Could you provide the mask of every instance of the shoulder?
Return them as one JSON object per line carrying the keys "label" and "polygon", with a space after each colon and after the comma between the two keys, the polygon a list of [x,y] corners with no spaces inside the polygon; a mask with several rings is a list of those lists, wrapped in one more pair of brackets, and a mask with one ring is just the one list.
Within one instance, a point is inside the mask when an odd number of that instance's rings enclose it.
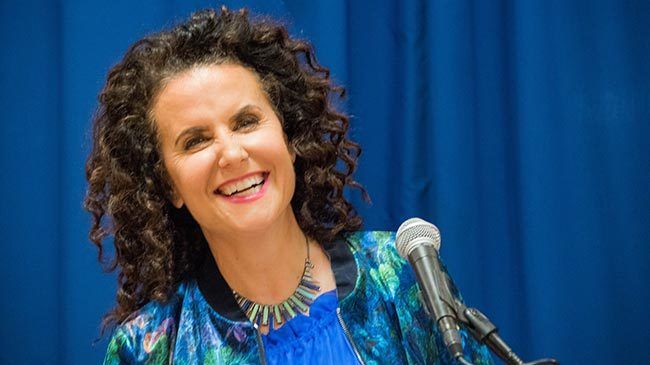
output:
{"label": "shoulder", "polygon": [[403,264],[407,262],[398,255],[395,245],[395,232],[389,231],[358,231],[351,234],[347,237],[347,240],[355,254],[360,254],[376,263],[383,262],[383,260],[388,260],[392,263],[399,264]]}
{"label": "shoulder", "polygon": [[[454,362],[444,350],[445,346],[433,322],[426,313],[420,299],[419,289],[415,275],[408,261],[399,255],[395,246],[395,232],[385,231],[359,231],[347,237],[348,242],[352,249],[361,269],[366,271],[371,280],[381,292],[385,300],[392,305],[408,355],[412,359],[429,359],[415,362],[429,363],[429,360],[443,358],[442,363],[450,363]],[[466,330],[462,330],[461,334],[463,338],[466,354],[476,364],[492,364],[492,360],[486,347],[480,344],[470,337]],[[452,280],[448,277],[449,282],[454,294],[460,298],[460,293],[456,290]],[[430,337],[430,333],[436,333],[434,340]],[[446,272],[445,265],[441,263],[442,269]]]}
{"label": "shoulder", "polygon": [[399,256],[398,252],[395,246],[395,232],[389,231],[359,231],[350,235],[347,239],[359,264],[360,269],[367,271],[371,278],[385,288],[389,297],[393,297],[401,288],[413,286],[415,284],[413,273],[408,261]]}
{"label": "shoulder", "polygon": [[130,315],[115,328],[110,340],[104,361],[104,365],[151,363],[165,363],[169,361],[170,351],[175,339],[180,318],[182,304],[184,295],[188,288],[188,283],[182,283],[171,297],[163,303],[155,301],[151,301]]}

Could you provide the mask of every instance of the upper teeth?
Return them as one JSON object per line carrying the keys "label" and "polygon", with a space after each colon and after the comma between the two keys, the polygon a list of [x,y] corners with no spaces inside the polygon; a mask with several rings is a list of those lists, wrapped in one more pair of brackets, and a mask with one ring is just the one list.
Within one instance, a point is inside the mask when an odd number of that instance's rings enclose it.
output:
{"label": "upper teeth", "polygon": [[259,175],[254,175],[232,183],[229,183],[220,187],[218,190],[221,193],[225,195],[230,195],[238,191],[244,190],[254,185],[261,184],[264,180],[263,174],[257,174]]}

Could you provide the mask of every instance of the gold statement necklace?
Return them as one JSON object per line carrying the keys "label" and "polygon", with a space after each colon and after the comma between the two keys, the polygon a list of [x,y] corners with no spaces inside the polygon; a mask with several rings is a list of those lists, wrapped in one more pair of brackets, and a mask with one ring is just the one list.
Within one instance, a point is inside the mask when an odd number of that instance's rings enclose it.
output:
{"label": "gold statement necklace", "polygon": [[254,325],[261,326],[273,326],[273,323],[279,325],[295,317],[299,313],[306,314],[316,295],[320,291],[320,287],[313,278],[311,272],[314,267],[310,259],[309,245],[307,237],[305,237],[307,246],[307,255],[302,276],[298,285],[294,292],[286,299],[278,304],[262,304],[251,300],[243,296],[234,290],[233,291],[234,296],[239,306],[244,312],[246,316]]}

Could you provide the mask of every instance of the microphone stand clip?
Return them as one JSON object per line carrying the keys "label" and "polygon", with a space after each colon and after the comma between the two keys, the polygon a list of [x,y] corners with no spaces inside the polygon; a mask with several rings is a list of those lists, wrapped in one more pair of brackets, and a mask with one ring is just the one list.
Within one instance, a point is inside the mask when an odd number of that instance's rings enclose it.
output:
{"label": "microphone stand clip", "polygon": [[475,308],[467,308],[461,301],[454,297],[453,307],[460,322],[476,340],[488,346],[493,353],[494,353],[508,365],[559,365],[558,361],[554,359],[541,359],[526,363],[522,361],[497,333],[498,329],[482,312]]}

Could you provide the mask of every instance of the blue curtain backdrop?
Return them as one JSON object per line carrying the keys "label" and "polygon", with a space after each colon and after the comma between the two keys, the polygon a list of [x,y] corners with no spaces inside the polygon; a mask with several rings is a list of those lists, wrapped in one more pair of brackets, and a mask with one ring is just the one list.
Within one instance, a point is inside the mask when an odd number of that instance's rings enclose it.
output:
{"label": "blue curtain backdrop", "polygon": [[[650,362],[649,276],[650,196],[650,3],[642,1],[516,1],[422,0],[400,1],[226,1],[231,8],[243,6],[286,20],[293,34],[313,40],[320,60],[332,69],[334,78],[350,90],[345,107],[352,117],[352,134],[365,148],[357,176],[373,197],[373,205],[364,205],[358,195],[352,195],[369,229],[395,230],[404,219],[417,215],[438,224],[443,234],[442,255],[467,302],[489,314],[511,346],[527,359],[553,355],[566,364],[638,364]],[[85,188],[83,165],[89,146],[89,123],[106,73],[133,41],[150,32],[170,25],[196,10],[219,3],[187,0],[139,1],[26,0],[19,2],[0,1],[0,167],[1,207],[0,299],[0,364],[88,364],[101,362],[106,346],[106,338],[93,347],[101,315],[113,304],[115,276],[102,274],[87,236],[90,219],[81,206]]]}

